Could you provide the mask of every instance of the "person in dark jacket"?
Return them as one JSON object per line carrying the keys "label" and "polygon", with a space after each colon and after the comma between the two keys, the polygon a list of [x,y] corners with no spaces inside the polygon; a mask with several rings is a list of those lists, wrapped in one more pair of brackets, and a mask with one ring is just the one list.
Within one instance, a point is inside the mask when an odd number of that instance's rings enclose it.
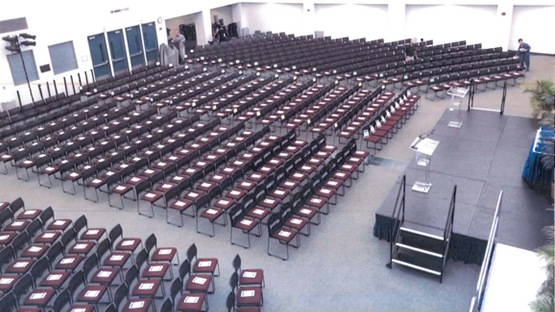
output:
{"label": "person in dark jacket", "polygon": [[413,45],[413,41],[412,38],[409,44],[405,49],[404,51],[405,57],[405,61],[408,61],[418,59],[417,53],[416,50]]}
{"label": "person in dark jacket", "polygon": [[531,49],[530,45],[524,42],[523,43],[523,39],[518,39],[519,46],[517,51],[517,55],[520,59],[520,65],[522,66],[526,65],[526,70],[529,71],[530,69],[530,49]]}

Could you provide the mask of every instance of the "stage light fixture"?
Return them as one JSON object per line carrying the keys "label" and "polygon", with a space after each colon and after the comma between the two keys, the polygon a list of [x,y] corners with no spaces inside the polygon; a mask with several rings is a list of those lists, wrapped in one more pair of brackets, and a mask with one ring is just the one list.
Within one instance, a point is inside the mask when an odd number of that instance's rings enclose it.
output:
{"label": "stage light fixture", "polygon": [[22,42],[21,40],[20,45],[29,46],[36,46],[36,42],[35,41],[25,40],[23,41]]}
{"label": "stage light fixture", "polygon": [[10,51],[14,53],[16,53],[20,52],[20,49],[18,47],[14,46],[6,46],[5,48]]}
{"label": "stage light fixture", "polygon": [[19,36],[25,39],[29,39],[34,40],[36,39],[36,35],[31,35],[26,33],[23,33],[19,34]]}
{"label": "stage light fixture", "polygon": [[17,37],[15,36],[6,36],[2,37],[3,40],[11,43],[17,43],[18,41]]}

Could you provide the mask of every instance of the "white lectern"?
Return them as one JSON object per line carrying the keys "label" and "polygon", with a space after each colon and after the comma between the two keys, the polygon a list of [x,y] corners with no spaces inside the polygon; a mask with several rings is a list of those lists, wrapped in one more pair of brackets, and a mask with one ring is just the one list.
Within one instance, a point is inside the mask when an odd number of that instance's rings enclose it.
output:
{"label": "white lectern", "polygon": [[440,141],[427,138],[422,139],[420,136],[414,140],[410,146],[411,150],[415,151],[416,165],[421,167],[425,167],[425,172],[424,181],[420,181],[416,180],[412,188],[412,190],[417,192],[428,193],[432,185],[429,180],[431,160],[431,157],[438,145]]}
{"label": "white lectern", "polygon": [[[462,104],[463,98],[465,97],[469,90],[468,88],[456,87],[451,87],[446,93],[451,96],[450,109],[452,113],[452,120],[448,122],[448,127],[458,128],[462,128],[462,123],[460,120],[460,112]],[[457,110],[455,113],[455,109]]]}

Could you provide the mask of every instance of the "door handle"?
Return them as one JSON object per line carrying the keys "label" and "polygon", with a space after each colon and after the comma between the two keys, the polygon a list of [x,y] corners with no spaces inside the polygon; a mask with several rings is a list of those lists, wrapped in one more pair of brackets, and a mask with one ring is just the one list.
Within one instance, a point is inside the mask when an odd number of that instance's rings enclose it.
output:
{"label": "door handle", "polygon": [[100,51],[101,59],[103,63],[106,62],[104,55],[104,51],[102,50],[104,50],[101,43],[100,42],[99,47]]}

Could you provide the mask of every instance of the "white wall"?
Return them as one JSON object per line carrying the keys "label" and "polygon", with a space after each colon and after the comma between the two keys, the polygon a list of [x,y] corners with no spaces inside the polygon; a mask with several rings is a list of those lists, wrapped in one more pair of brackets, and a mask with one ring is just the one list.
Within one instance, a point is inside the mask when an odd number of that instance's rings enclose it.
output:
{"label": "white wall", "polygon": [[292,34],[301,35],[305,34],[303,30],[303,4],[264,3],[242,3],[242,19],[244,22],[240,27],[248,27],[251,34],[258,30],[263,32],[270,31],[275,33],[284,32],[288,34]]}
{"label": "white wall", "polygon": [[[202,12],[198,12],[196,13],[190,14],[169,19],[165,19],[165,24],[167,28],[171,29],[170,38],[173,38],[175,35],[175,31],[179,29],[179,25],[184,24],[195,24],[196,28],[197,36],[197,42],[199,42],[199,35],[204,36],[202,32],[198,28],[202,23]],[[163,42],[159,42],[160,45]]]}
{"label": "white wall", "polygon": [[324,31],[324,36],[331,36],[332,38],[347,37],[351,39],[367,38],[369,40],[383,38],[385,25],[387,24],[388,9],[387,5],[372,5],[350,4],[315,4],[316,26],[316,31]]}
{"label": "white wall", "polygon": [[[63,77],[68,77],[68,84],[70,74],[74,75],[77,84],[76,72],[81,73],[84,84],[83,72],[92,70],[87,37],[91,35],[102,33],[113,30],[155,21],[161,16],[162,24],[157,24],[158,43],[166,42],[166,33],[164,20],[197,12],[204,12],[194,17],[197,25],[197,36],[199,43],[204,44],[211,34],[209,29],[208,36],[203,25],[205,20],[209,15],[210,8],[228,5],[233,2],[225,0],[191,1],[166,0],[162,5],[154,5],[150,2],[144,1],[121,0],[99,1],[85,5],[69,0],[44,1],[40,0],[26,0],[28,1],[4,5],[0,13],[0,20],[4,20],[21,17],[26,17],[29,28],[15,33],[26,32],[37,36],[36,40],[37,44],[33,49],[37,67],[51,62],[47,46],[67,41],[73,41],[77,61],[79,69],[54,76],[53,71],[45,73],[39,73],[39,81],[33,82],[32,86],[35,100],[40,98],[37,87],[40,82],[44,87],[46,80],[52,84],[52,80],[56,79],[59,92],[63,91]],[[26,84],[14,87],[6,55],[10,51],[0,48],[0,98],[4,101],[16,98],[15,90],[20,90],[23,104],[30,102],[29,92]],[[111,10],[127,9],[123,12],[112,14]],[[44,88],[45,97],[48,94]],[[0,36],[10,35],[5,33]]]}
{"label": "white wall", "polygon": [[555,54],[555,43],[553,31],[555,27],[552,20],[555,16],[555,6],[515,6],[513,12],[512,26],[509,44],[510,49],[516,50],[518,46],[518,39],[521,38],[532,47],[531,51],[539,53]]}
{"label": "white wall", "polygon": [[482,43],[484,47],[494,47],[497,42],[492,42],[491,37],[496,24],[496,20],[497,6],[490,5],[488,6],[446,5],[407,5],[406,10],[406,14],[405,33],[408,38],[423,38],[426,40],[432,39],[437,43],[443,43],[464,40],[469,44]]}
{"label": "white wall", "polygon": [[[245,0],[240,2],[229,0],[193,1],[163,0],[155,5],[147,1],[117,0],[99,1],[83,6],[71,0],[44,1],[40,0],[29,0],[4,5],[0,11],[0,20],[22,17],[26,17],[29,28],[23,31],[37,36],[37,46],[33,48],[37,66],[51,64],[47,46],[67,41],[73,41],[79,69],[57,75],[52,72],[39,73],[40,80],[32,84],[38,99],[37,84],[56,79],[59,91],[63,90],[62,78],[88,71],[92,68],[87,36],[149,22],[162,18],[162,24],[156,23],[159,43],[166,42],[165,20],[193,14],[199,44],[204,44],[211,36],[211,10],[226,11],[218,15],[231,15],[231,20],[241,23],[240,27],[248,27],[252,34],[255,30],[292,33],[299,35],[313,34],[315,30],[324,30],[327,35],[341,37],[348,36],[353,39],[358,37],[383,38],[388,41],[402,38],[413,37],[434,39],[438,43],[464,39],[471,43],[481,42],[485,46],[498,46],[515,49],[517,38],[522,37],[532,46],[534,52],[555,54],[555,42],[549,32],[552,18],[555,14],[554,0],[416,0],[388,0],[386,6],[384,0],[319,0],[318,2],[297,0],[281,0],[277,3],[262,3],[258,0]],[[15,99],[15,90],[20,90],[24,104],[30,101],[26,84],[14,87],[6,56],[8,50],[0,49],[0,100]],[[115,9],[129,9],[125,12],[110,14]],[[445,3],[462,3],[465,5],[445,5]]]}
{"label": "white wall", "polygon": [[214,15],[218,15],[218,20],[223,18],[225,25],[227,25],[235,21],[233,17],[232,6],[223,6],[225,7],[220,7],[212,9],[210,11],[211,19],[213,23],[214,21]]}

